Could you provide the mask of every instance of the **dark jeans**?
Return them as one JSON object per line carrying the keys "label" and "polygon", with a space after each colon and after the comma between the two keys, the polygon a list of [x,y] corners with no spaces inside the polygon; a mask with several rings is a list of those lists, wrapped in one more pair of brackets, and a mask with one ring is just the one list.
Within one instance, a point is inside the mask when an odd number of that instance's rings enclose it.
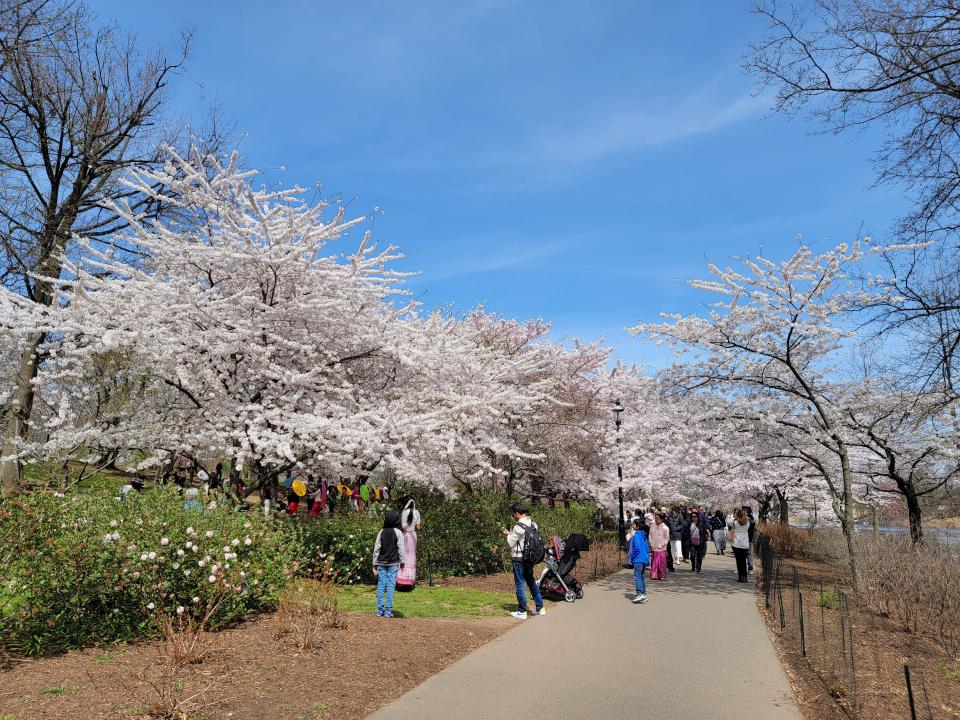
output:
{"label": "dark jeans", "polygon": [[690,558],[692,565],[691,567],[692,571],[700,572],[707,548],[705,539],[700,545],[695,545],[691,544],[690,551]]}
{"label": "dark jeans", "polygon": [[674,570],[673,546],[672,542],[669,542],[666,549],[667,571],[672,573]]}
{"label": "dark jeans", "polygon": [[534,565],[517,559],[513,559],[513,567],[518,608],[522,612],[527,612],[527,603],[524,583],[529,589],[532,597],[534,601],[536,610],[539,611],[543,606],[542,596],[539,587],[535,581],[533,575]]}
{"label": "dark jeans", "polygon": [[692,551],[691,548],[691,544],[690,540],[684,539],[681,542],[681,549],[682,555],[684,560],[688,560]]}
{"label": "dark jeans", "polygon": [[745,548],[739,548],[733,547],[733,551],[736,561],[738,576],[738,581],[747,582],[747,558],[748,550]]}

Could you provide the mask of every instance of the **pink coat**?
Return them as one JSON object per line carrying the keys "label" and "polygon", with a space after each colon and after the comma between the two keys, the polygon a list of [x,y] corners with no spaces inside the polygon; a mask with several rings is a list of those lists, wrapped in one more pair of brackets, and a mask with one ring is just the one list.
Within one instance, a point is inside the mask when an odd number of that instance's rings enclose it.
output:
{"label": "pink coat", "polygon": [[655,551],[666,549],[669,543],[670,533],[669,526],[665,523],[658,524],[654,523],[650,526],[649,539],[651,548]]}

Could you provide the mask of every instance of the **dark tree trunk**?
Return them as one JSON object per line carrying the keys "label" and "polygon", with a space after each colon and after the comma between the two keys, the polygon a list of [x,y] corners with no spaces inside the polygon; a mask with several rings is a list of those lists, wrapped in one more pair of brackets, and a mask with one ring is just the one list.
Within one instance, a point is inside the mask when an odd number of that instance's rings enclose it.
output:
{"label": "dark tree trunk", "polygon": [[[919,499],[914,491],[909,494],[904,493],[908,511],[910,534],[912,542],[915,546],[919,545],[923,543],[922,516]],[[912,491],[912,483],[909,483]]]}
{"label": "dark tree trunk", "polygon": [[757,497],[758,505],[758,518],[759,522],[764,523],[768,521],[772,505],[773,493],[768,493]]}
{"label": "dark tree trunk", "polygon": [[789,525],[789,512],[788,499],[786,494],[778,488],[776,490],[779,506],[779,523],[785,525]]}

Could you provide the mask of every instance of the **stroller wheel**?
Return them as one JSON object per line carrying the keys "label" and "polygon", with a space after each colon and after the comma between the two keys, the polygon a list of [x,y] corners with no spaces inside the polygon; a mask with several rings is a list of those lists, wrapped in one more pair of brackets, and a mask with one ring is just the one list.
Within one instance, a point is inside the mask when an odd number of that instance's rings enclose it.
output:
{"label": "stroller wheel", "polygon": [[582,588],[581,590],[577,590],[575,594],[576,595],[576,599],[582,599],[583,597],[583,593]]}
{"label": "stroller wheel", "polygon": [[565,601],[571,603],[576,600],[576,593],[573,591],[567,591],[564,596]]}

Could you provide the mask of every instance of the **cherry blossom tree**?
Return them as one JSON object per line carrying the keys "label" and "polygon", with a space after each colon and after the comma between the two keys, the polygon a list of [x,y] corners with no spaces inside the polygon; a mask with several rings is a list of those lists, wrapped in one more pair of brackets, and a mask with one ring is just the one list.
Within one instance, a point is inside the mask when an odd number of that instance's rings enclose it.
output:
{"label": "cherry blossom tree", "polygon": [[[406,310],[386,304],[398,277],[384,266],[395,257],[394,249],[376,250],[366,237],[350,256],[323,255],[325,246],[359,221],[344,221],[342,210],[326,221],[324,205],[306,205],[301,191],[254,190],[235,160],[221,167],[212,158],[196,155],[187,161],[172,153],[163,168],[134,174],[128,182],[136,193],[156,193],[156,187],[170,188],[161,201],[179,206],[179,219],[155,223],[127,204],[116,203],[113,209],[129,227],[126,245],[139,248],[141,263],[80,238],[82,260],[63,259],[71,278],[56,284],[61,301],[52,308],[36,307],[34,315],[55,340],[46,346],[50,358],[37,383],[58,382],[64,393],[47,425],[52,444],[179,450],[217,449],[239,466],[249,465],[262,481],[294,464],[306,446],[319,455],[342,458],[361,446],[374,417],[349,379],[355,365],[382,352],[384,326]],[[143,388],[146,401],[108,426],[81,422],[80,409],[94,401],[93,389],[83,381],[95,360],[109,353],[127,357],[124,371]]]}
{"label": "cherry blossom tree", "polygon": [[865,478],[866,487],[882,496],[903,498],[906,507],[911,537],[915,545],[923,542],[921,499],[945,487],[960,476],[960,442],[954,417],[940,395],[932,393],[916,393],[913,389],[899,387],[893,379],[878,374],[868,378],[860,385],[850,390],[846,423],[858,439],[862,462],[859,471]]}
{"label": "cherry blossom tree", "polygon": [[[790,404],[789,412],[778,414],[772,421],[806,439],[792,445],[797,457],[803,459],[829,486],[833,508],[845,535],[852,578],[856,590],[862,587],[854,524],[855,516],[854,469],[851,463],[851,440],[844,422],[846,408],[838,401],[832,382],[845,342],[854,335],[848,320],[850,268],[863,257],[859,244],[843,245],[819,254],[802,245],[787,261],[777,263],[762,257],[741,261],[742,268],[708,266],[714,280],[693,282],[693,287],[722,296],[706,317],[669,315],[665,322],[640,324],[631,331],[646,334],[693,358],[688,365],[690,385],[773,396]],[[810,452],[810,446],[827,452],[834,462],[826,462],[821,452]]]}

